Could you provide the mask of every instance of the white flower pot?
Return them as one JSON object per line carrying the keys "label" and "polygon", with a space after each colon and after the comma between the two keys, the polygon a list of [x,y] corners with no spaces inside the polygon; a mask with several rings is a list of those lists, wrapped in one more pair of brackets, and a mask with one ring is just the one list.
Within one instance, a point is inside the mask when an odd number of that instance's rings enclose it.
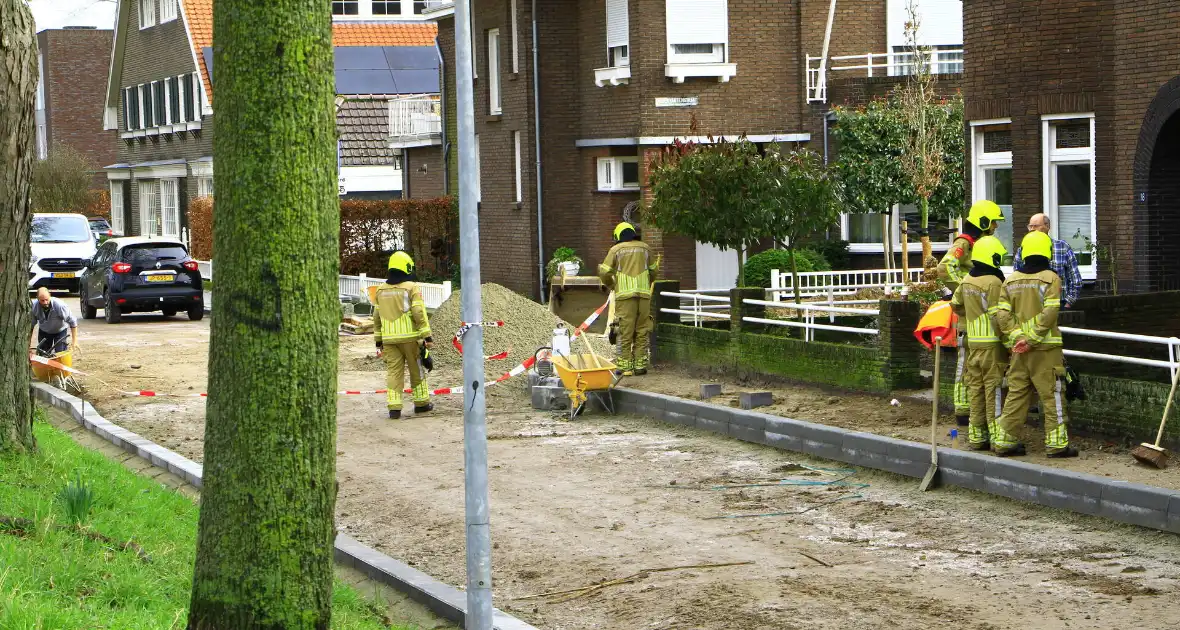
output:
{"label": "white flower pot", "polygon": [[580,272],[580,263],[567,261],[558,264],[559,275],[563,273],[566,276],[577,276]]}

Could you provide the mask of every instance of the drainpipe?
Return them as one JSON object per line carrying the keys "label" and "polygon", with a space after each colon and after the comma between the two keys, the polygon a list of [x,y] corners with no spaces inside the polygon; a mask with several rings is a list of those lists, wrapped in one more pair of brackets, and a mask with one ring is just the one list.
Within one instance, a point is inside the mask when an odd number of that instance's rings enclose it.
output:
{"label": "drainpipe", "polygon": [[446,102],[447,94],[445,90],[445,61],[436,37],[435,44],[435,48],[439,63],[440,81],[439,89],[440,93],[441,142],[442,149],[443,153],[442,157],[444,186],[444,194],[450,194],[449,170],[449,160],[450,146],[448,142],[447,130],[446,126],[447,114]]}
{"label": "drainpipe", "polygon": [[540,136],[541,130],[540,120],[539,71],[537,0],[531,1],[532,34],[533,81],[534,101],[534,142],[536,150],[535,164],[536,204],[536,220],[537,230],[539,291],[541,303],[545,303],[545,269],[543,227],[542,165]]}

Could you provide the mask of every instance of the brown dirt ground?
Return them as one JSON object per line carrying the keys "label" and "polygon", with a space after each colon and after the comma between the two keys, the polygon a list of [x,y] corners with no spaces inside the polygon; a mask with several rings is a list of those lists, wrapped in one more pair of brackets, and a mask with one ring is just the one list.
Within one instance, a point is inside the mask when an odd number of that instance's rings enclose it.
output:
{"label": "brown dirt ground", "polygon": [[[846,480],[870,486],[786,486],[712,490],[710,486],[780,479],[829,480],[836,476],[795,466],[833,464],[636,417],[590,414],[573,423],[529,408],[520,383],[510,382],[490,391],[488,419],[496,605],[542,628],[838,629],[1017,628],[1172,628],[1180,614],[1180,537],[950,488],[919,495],[914,480],[863,470]],[[338,439],[340,490],[336,517],[341,530],[450,584],[464,584],[462,434],[460,400],[439,398],[434,414],[388,422],[380,396],[341,397]],[[199,393],[205,384],[208,324],[133,315],[116,328],[99,321],[83,322],[78,367],[120,388]],[[200,461],[204,400],[124,398],[90,378],[90,398],[108,419]],[[875,418],[873,399],[793,387],[789,404],[801,406],[792,416],[841,422],[860,415]],[[384,374],[371,355],[371,338],[341,338],[340,388],[381,388]],[[651,573],[637,580],[564,603],[521,597],[627,576],[652,567],[748,561],[744,566]],[[692,395],[699,380],[664,374],[630,384]],[[906,400],[895,432],[920,431],[921,404]],[[800,514],[732,519],[708,519],[716,515],[807,511]],[[449,368],[433,375],[432,386],[455,385],[458,374]]]}

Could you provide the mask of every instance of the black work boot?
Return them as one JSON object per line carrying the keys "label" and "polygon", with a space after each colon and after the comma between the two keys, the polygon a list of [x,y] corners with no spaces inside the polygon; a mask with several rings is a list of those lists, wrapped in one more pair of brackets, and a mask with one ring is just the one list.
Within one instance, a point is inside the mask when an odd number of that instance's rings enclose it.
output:
{"label": "black work boot", "polygon": [[956,420],[957,426],[962,427],[966,427],[970,425],[969,415],[957,415]]}
{"label": "black work boot", "polygon": [[1063,449],[1058,451],[1052,452],[1045,454],[1049,458],[1071,458],[1079,456],[1079,451],[1075,448],[1071,446],[1068,446]]}
{"label": "black work boot", "polygon": [[435,408],[432,403],[427,403],[424,405],[420,405],[416,403],[414,408],[415,414],[427,413],[431,411]]}
{"label": "black work boot", "polygon": [[995,455],[999,457],[1025,456],[1027,452],[1024,444],[1017,444],[1016,446],[1003,450],[999,450],[995,451]]}
{"label": "black work boot", "polygon": [[390,409],[388,413],[389,419],[400,419],[401,415],[401,409]]}
{"label": "black work boot", "polygon": [[645,368],[635,368],[633,372],[635,376],[641,376],[647,374],[648,370]]}
{"label": "black work boot", "polygon": [[990,450],[990,442],[984,442],[978,443],[968,442],[967,448],[971,451],[986,451]]}

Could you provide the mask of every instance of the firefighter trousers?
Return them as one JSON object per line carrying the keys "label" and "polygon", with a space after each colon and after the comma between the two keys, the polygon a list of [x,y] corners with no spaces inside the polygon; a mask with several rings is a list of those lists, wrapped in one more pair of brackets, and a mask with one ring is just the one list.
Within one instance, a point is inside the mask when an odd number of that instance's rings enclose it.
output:
{"label": "firefighter trousers", "polygon": [[1034,348],[1022,354],[1013,354],[1007,376],[1009,391],[992,437],[992,449],[1001,452],[1014,448],[1019,442],[1016,431],[1024,424],[1034,394],[1039,398],[1044,422],[1046,454],[1051,454],[1065,450],[1069,445],[1064,393],[1064,370],[1063,351],[1060,346]]}
{"label": "firefighter trousers", "polygon": [[967,387],[964,380],[969,352],[968,338],[964,329],[959,328],[957,332],[957,357],[953,395],[955,411],[956,416],[970,416],[971,405]]}
{"label": "firefighter trousers", "polygon": [[970,424],[968,432],[970,446],[980,449],[986,448],[990,441],[990,436],[996,432],[995,425],[1002,409],[1002,383],[1008,368],[1008,353],[999,343],[973,345],[968,351],[963,379],[970,406]]}
{"label": "firefighter trousers", "polygon": [[650,297],[635,296],[618,300],[616,307],[616,316],[619,323],[618,358],[616,363],[618,368],[623,370],[648,369],[648,347],[650,334],[653,328],[652,318],[650,312]]}
{"label": "firefighter trousers", "polygon": [[387,373],[387,402],[389,410],[401,410],[405,373],[408,368],[415,406],[421,406],[431,401],[424,370],[420,364],[420,351],[418,342],[411,341],[399,343],[383,343],[383,352]]}

